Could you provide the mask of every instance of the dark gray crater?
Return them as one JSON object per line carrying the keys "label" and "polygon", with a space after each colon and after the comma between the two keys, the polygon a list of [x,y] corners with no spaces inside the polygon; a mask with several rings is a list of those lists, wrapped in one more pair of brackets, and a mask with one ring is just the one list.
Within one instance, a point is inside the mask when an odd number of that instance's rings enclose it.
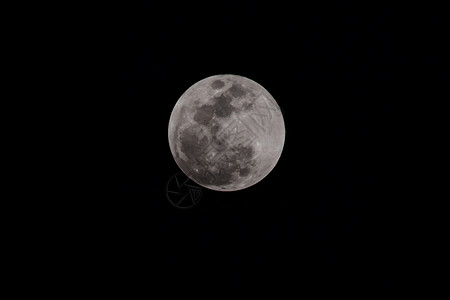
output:
{"label": "dark gray crater", "polygon": [[214,109],[212,106],[208,105],[201,105],[197,110],[194,116],[194,121],[202,125],[206,125],[210,122],[213,117],[214,113]]}
{"label": "dark gray crater", "polygon": [[231,102],[233,98],[230,96],[225,94],[221,94],[221,95],[213,97],[213,105],[212,105],[214,112],[218,117],[223,118],[230,116],[235,109],[231,104]]}
{"label": "dark gray crater", "polygon": [[224,87],[225,85],[226,84],[222,81],[220,80],[216,80],[211,83],[211,87],[214,89],[220,89]]}
{"label": "dark gray crater", "polygon": [[240,84],[234,83],[228,90],[228,92],[234,97],[241,98],[239,97],[244,97],[247,93],[246,89]]}

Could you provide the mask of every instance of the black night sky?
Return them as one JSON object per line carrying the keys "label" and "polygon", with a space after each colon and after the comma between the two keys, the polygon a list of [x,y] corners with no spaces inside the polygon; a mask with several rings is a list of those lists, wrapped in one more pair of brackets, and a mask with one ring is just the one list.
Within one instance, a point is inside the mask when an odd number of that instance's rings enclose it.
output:
{"label": "black night sky", "polygon": [[[117,288],[147,291],[213,291],[213,295],[235,290],[287,292],[299,296],[311,293],[360,292],[369,295],[376,291],[409,288],[421,263],[411,264],[414,245],[414,217],[409,213],[417,186],[411,185],[410,177],[419,166],[412,153],[420,127],[418,115],[413,112],[414,100],[440,96],[433,87],[448,79],[448,72],[440,67],[445,54],[440,29],[442,20],[438,8],[422,9],[361,1],[306,1],[284,5],[275,1],[212,1],[200,4],[185,1],[165,4],[113,5],[102,8],[95,37],[104,65],[96,83],[102,91],[94,104],[101,114],[95,143],[100,143],[98,184],[105,188],[94,196],[90,234],[86,237],[92,244],[92,272],[108,284],[115,283]],[[189,210],[177,210],[166,200],[165,187],[170,177],[180,171],[170,152],[167,135],[168,122],[173,106],[186,89],[199,80],[212,75],[229,73],[245,76],[258,82],[272,94],[282,110],[286,128],[286,139],[282,156],[273,171],[260,183],[242,191],[222,193],[204,189],[200,204]]]}

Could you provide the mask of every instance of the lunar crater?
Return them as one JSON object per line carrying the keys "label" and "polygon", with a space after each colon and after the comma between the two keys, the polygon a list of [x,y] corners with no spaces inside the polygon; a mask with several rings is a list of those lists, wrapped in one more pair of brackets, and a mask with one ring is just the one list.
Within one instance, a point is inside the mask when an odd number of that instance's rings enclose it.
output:
{"label": "lunar crater", "polygon": [[214,109],[212,106],[208,105],[201,105],[197,110],[197,111],[194,116],[194,121],[202,125],[207,125],[212,119],[214,115]]}
{"label": "lunar crater", "polygon": [[242,97],[246,95],[247,94],[246,90],[242,85],[238,84],[233,84],[228,90],[233,97]]}
{"label": "lunar crater", "polygon": [[212,88],[218,90],[216,89],[220,89],[224,87],[225,85],[225,83],[221,80],[218,79],[218,80],[213,81],[211,84],[211,86]]}
{"label": "lunar crater", "polygon": [[233,98],[225,94],[221,94],[221,95],[214,97],[213,100],[214,104],[213,105],[213,110],[215,114],[216,115],[221,118],[225,118],[230,116],[235,109],[231,104],[232,99]]}

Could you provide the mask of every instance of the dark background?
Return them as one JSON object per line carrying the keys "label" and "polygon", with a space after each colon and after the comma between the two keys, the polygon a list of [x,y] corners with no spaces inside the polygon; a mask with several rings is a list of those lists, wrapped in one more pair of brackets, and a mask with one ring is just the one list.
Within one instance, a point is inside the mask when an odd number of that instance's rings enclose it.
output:
{"label": "dark background", "polygon": [[[417,207],[414,198],[421,188],[411,181],[420,165],[417,159],[418,135],[423,134],[424,112],[417,113],[428,99],[443,99],[439,89],[448,79],[448,72],[442,65],[449,58],[444,46],[443,18],[440,7],[416,7],[361,1],[312,1],[288,4],[259,1],[212,1],[205,3],[177,3],[104,6],[99,11],[94,37],[99,68],[92,70],[95,88],[100,87],[93,109],[98,120],[93,140],[100,146],[91,175],[101,189],[90,206],[89,247],[83,248],[89,261],[89,273],[94,274],[93,286],[103,281],[125,290],[212,290],[219,294],[232,289],[287,291],[300,295],[311,292],[361,291],[367,293],[389,289],[426,287],[426,276],[418,270],[429,264],[417,256],[420,217],[412,213]],[[179,171],[169,149],[167,131],[170,114],[178,98],[194,83],[208,76],[227,73],[245,76],[261,84],[274,96],[283,113],[286,129],[286,140],[282,156],[273,171],[260,183],[242,191],[222,193],[204,189],[203,199],[191,210],[177,210],[166,200],[165,187],[170,177]]]}

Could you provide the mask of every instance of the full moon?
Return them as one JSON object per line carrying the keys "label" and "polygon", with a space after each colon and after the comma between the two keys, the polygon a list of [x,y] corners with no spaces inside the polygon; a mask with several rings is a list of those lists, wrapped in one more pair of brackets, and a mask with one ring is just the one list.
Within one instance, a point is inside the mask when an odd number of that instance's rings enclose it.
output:
{"label": "full moon", "polygon": [[271,172],[279,160],[283,149],[285,137],[285,129],[283,117],[280,108],[272,96],[260,85],[251,79],[236,75],[215,75],[199,81],[191,86],[179,99],[174,107],[169,120],[168,135],[170,150],[177,164],[186,175],[200,185],[209,189],[220,191],[234,191],[244,189],[259,182]]}

